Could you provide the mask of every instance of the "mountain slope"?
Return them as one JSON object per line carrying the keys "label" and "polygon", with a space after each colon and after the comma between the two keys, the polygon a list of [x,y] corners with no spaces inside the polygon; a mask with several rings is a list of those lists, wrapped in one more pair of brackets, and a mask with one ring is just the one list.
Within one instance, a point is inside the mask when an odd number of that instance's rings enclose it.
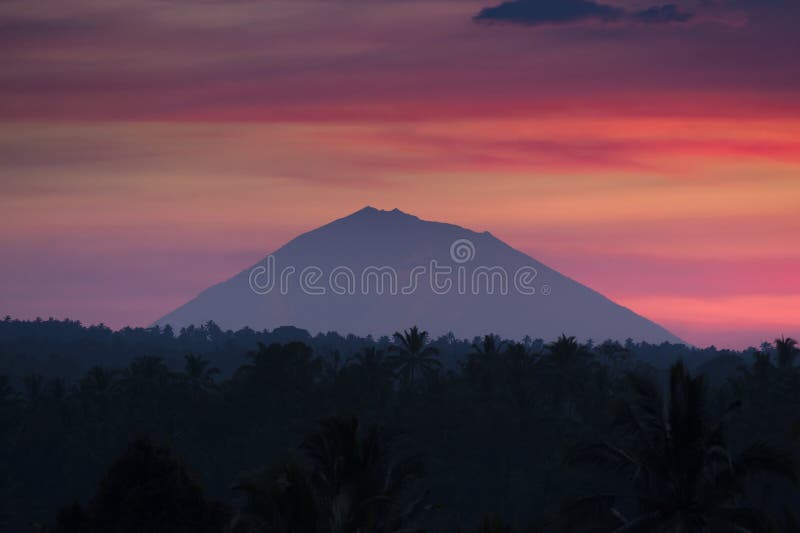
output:
{"label": "mountain slope", "polygon": [[[398,210],[384,211],[369,207],[295,238],[260,263],[207,290],[158,321],[158,325],[184,326],[213,320],[222,327],[234,329],[247,326],[257,329],[291,325],[312,331],[383,335],[416,324],[436,335],[452,332],[458,337],[470,337],[491,332],[510,338],[528,336],[552,339],[563,332],[583,338],[682,342],[670,332],[503,243],[487,232],[481,234],[455,225],[426,221]],[[378,279],[384,281],[383,294],[378,289]],[[255,293],[251,285],[264,294]]]}

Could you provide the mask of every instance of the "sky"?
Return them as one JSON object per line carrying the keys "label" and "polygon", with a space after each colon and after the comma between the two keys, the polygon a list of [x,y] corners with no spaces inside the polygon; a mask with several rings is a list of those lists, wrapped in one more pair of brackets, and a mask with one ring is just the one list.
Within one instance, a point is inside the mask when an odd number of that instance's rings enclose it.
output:
{"label": "sky", "polygon": [[795,0],[595,1],[585,0],[45,0],[0,0],[0,314],[21,318],[56,317],[117,326],[147,326],[207,287],[239,272],[298,234],[370,205],[491,232],[509,244],[657,322],[693,344],[740,348],[784,335],[800,337],[800,32],[800,4]]}

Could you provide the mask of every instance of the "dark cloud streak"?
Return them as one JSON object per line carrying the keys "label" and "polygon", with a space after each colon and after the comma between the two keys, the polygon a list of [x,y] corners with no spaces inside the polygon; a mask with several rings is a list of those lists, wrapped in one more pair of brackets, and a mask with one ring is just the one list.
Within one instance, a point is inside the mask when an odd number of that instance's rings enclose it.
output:
{"label": "dark cloud streak", "polygon": [[493,22],[509,23],[530,26],[553,25],[570,25],[584,22],[656,24],[683,23],[687,22],[693,17],[692,13],[684,12],[674,4],[665,4],[634,12],[630,12],[622,8],[599,3],[592,0],[508,0],[498,5],[485,8],[473,17],[475,21],[484,23]]}
{"label": "dark cloud streak", "polygon": [[533,26],[545,24],[566,24],[588,20],[597,20],[608,22],[617,20],[623,16],[625,10],[587,0],[510,0],[493,7],[483,8],[474,19],[481,21],[496,21],[511,22]]}

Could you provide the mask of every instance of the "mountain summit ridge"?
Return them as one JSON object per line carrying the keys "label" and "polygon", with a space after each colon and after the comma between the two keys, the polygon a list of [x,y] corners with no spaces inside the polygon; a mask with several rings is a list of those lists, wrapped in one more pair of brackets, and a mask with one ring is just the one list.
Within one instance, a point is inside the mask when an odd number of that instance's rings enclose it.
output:
{"label": "mountain summit ridge", "polygon": [[337,331],[342,334],[383,335],[417,324],[435,335],[451,332],[464,339],[493,332],[507,338],[537,337],[549,339],[565,333],[581,338],[683,342],[669,331],[516,249],[486,231],[481,233],[449,223],[429,221],[397,209],[383,210],[369,206],[297,236],[253,266],[204,291],[190,301],[158,320],[155,324],[179,327],[213,321],[224,328],[272,329],[289,325],[316,332]]}

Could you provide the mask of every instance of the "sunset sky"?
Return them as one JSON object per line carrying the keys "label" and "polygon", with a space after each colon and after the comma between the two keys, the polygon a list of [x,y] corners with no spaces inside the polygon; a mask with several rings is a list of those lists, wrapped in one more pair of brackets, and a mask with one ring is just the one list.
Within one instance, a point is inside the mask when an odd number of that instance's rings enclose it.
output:
{"label": "sunset sky", "polygon": [[23,318],[54,316],[119,327],[149,324],[207,287],[244,269],[296,235],[370,205],[491,232],[513,246],[661,324],[691,343],[737,348],[800,333],[800,8],[798,0],[703,0],[675,2],[607,0],[288,0],[1,0],[0,15],[0,314]]}

